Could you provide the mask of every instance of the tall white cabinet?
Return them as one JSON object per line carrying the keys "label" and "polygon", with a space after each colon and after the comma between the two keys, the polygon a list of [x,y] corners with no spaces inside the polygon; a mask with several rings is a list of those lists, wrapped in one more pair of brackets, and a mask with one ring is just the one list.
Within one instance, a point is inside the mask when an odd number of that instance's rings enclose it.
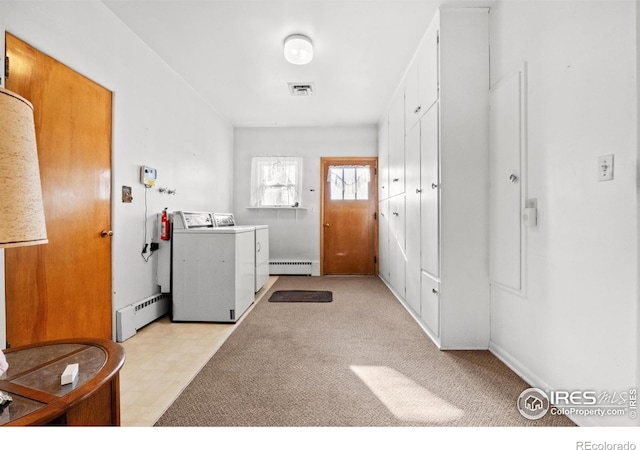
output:
{"label": "tall white cabinet", "polygon": [[[441,8],[431,22],[392,101],[387,114],[380,121],[381,150],[379,156],[380,173],[388,174],[386,197],[381,197],[380,212],[387,212],[387,220],[380,220],[380,238],[387,251],[379,256],[386,273],[379,273],[436,344],[443,349],[486,349],[489,341],[488,218],[488,118],[489,70],[488,8]],[[403,144],[400,144],[399,129],[403,129]],[[402,114],[403,127],[397,125]]]}

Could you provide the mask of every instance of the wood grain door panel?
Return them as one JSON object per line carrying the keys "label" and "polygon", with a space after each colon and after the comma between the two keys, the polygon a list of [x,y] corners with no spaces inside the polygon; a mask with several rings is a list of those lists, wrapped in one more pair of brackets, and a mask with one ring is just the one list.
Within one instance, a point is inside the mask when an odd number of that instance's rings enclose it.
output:
{"label": "wood grain door panel", "polygon": [[5,250],[7,341],[12,346],[25,345],[52,339],[81,338],[112,338],[111,279],[111,239],[101,237],[101,230],[111,230],[111,136],[112,96],[111,92],[11,35],[6,34],[6,53],[10,60],[10,71],[5,86],[33,103],[46,224],[49,244]]}
{"label": "wood grain door panel", "polygon": [[[377,221],[377,185],[376,181],[377,165],[377,158],[322,158],[322,179],[323,183],[322,198],[322,260],[323,274],[377,274],[377,252],[378,244]],[[371,174],[368,186],[367,200],[332,199],[330,182],[328,178],[329,168],[333,166],[349,166],[352,165],[369,165]]]}

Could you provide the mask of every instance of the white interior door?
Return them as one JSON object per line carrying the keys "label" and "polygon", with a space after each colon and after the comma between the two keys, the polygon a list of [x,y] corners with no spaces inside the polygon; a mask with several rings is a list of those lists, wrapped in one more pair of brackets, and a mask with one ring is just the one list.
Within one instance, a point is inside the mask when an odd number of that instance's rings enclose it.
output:
{"label": "white interior door", "polygon": [[499,83],[490,91],[490,278],[492,282],[516,290],[522,289],[521,268],[521,248],[522,230],[521,226],[522,196],[522,171],[521,162],[523,130],[522,106],[523,102],[523,71],[517,71]]}

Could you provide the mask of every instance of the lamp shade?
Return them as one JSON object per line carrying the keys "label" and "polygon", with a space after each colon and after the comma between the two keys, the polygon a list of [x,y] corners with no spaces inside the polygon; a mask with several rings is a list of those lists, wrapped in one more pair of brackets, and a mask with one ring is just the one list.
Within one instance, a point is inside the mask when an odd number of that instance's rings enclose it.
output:
{"label": "lamp shade", "polygon": [[287,61],[293,64],[300,65],[309,63],[313,57],[313,46],[311,40],[306,36],[298,34],[294,34],[287,37],[284,42],[284,56]]}
{"label": "lamp shade", "polygon": [[32,103],[13,92],[0,88],[0,247],[15,247],[48,243],[47,238],[38,161],[33,110]]}

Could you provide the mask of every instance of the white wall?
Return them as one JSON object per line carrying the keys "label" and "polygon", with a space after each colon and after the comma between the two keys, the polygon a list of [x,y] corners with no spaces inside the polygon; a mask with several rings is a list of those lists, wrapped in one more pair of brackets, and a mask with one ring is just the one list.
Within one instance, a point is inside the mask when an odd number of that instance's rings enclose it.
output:
{"label": "white wall", "polygon": [[[236,128],[234,140],[234,213],[238,224],[265,224],[270,226],[270,260],[297,260],[320,261],[320,158],[334,156],[377,156],[377,128],[374,124],[370,126],[336,127],[304,127]],[[303,156],[303,185],[301,206],[307,210],[249,210],[250,197],[251,160],[252,156]]]}
{"label": "white wall", "polygon": [[[636,32],[638,18],[634,1],[565,1],[561,2],[503,1],[495,4],[491,11],[491,77],[492,85],[524,61],[528,67],[528,198],[537,198],[539,210],[539,227],[529,232],[525,274],[529,292],[523,297],[492,287],[491,328],[492,349],[534,386],[548,389],[591,390],[621,393],[638,385],[638,259],[637,178],[638,124],[637,48]],[[614,181],[597,182],[597,156],[615,154]],[[638,425],[628,415],[620,418],[574,418],[581,424],[614,425]]]}
{"label": "white wall", "polygon": [[[112,191],[113,213],[113,306],[115,310],[158,292],[152,258],[147,264],[140,255],[144,242],[145,189],[139,182],[139,166],[147,165],[158,169],[158,188],[163,186],[178,190],[176,196],[160,194],[157,189],[146,190],[150,218],[147,229],[152,233],[154,222],[152,215],[167,207],[171,210],[229,210],[232,204],[233,128],[215,110],[200,97],[123,24],[99,1],[14,2],[0,1],[0,27],[67,65],[113,92]],[[133,204],[121,203],[122,185],[133,187]]]}

